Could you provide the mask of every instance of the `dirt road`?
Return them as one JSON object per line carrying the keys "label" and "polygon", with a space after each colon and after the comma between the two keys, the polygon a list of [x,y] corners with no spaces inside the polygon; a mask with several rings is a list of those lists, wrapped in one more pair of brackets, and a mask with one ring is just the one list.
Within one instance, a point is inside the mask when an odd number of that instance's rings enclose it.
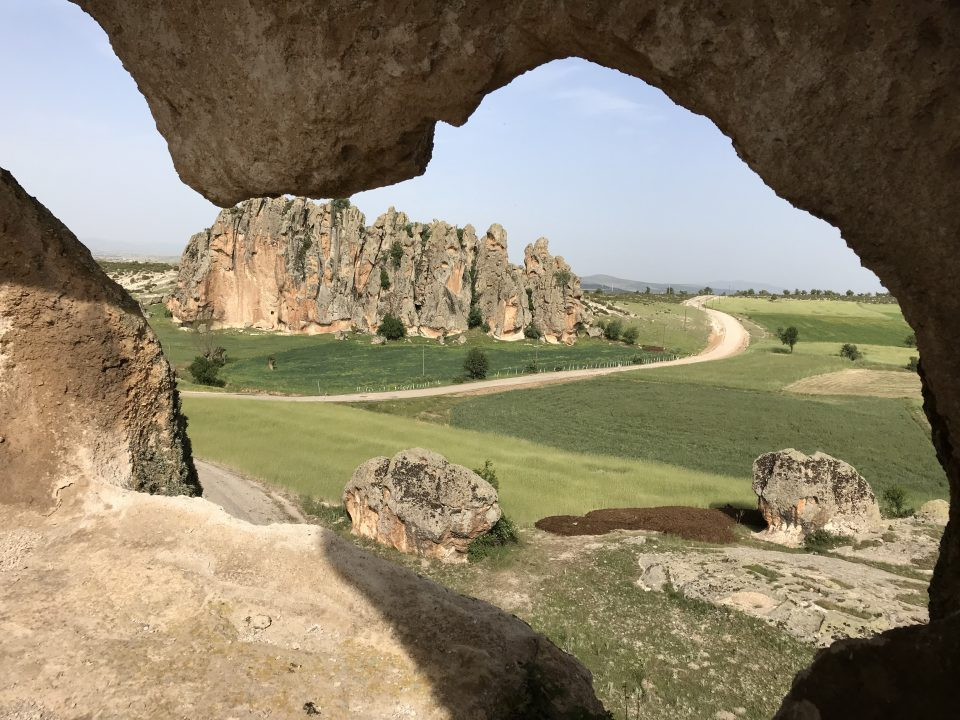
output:
{"label": "dirt road", "polygon": [[749,343],[749,334],[740,322],[731,315],[705,307],[706,302],[715,296],[699,296],[685,302],[689,306],[703,309],[714,328],[708,346],[699,354],[674,360],[651,363],[644,365],[633,365],[531,374],[462,384],[408,390],[317,396],[289,396],[260,393],[219,393],[196,391],[181,391],[181,395],[193,397],[211,397],[312,403],[337,402],[366,402],[405,399],[477,392],[499,392],[538,385],[579,380],[622,372],[636,372],[650,369],[707,362],[730,357],[744,351]]}
{"label": "dirt road", "polygon": [[257,483],[232,471],[209,462],[195,458],[194,461],[203,490],[203,497],[213,503],[221,507],[232,516],[256,525],[266,525],[277,523],[303,522],[303,517],[296,508],[282,497],[263,488]]}

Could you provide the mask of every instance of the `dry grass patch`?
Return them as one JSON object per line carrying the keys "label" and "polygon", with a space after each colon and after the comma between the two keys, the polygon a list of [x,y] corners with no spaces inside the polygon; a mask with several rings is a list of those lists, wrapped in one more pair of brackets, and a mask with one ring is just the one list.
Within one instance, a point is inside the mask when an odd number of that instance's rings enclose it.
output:
{"label": "dry grass patch", "polygon": [[921,399],[920,381],[918,375],[912,372],[857,369],[849,369],[808,377],[792,383],[784,388],[789,392],[812,395],[845,395]]}

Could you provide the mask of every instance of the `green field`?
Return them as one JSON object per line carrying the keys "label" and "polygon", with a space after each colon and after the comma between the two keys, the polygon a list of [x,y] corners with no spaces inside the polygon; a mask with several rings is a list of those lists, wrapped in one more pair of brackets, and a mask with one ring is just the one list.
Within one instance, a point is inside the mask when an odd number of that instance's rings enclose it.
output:
{"label": "green field", "polygon": [[[185,368],[206,345],[218,345],[226,348],[228,361],[219,374],[228,383],[224,390],[253,389],[284,394],[331,394],[383,389],[418,384],[449,384],[463,372],[463,363],[469,347],[483,347],[490,361],[490,377],[526,372],[531,363],[543,372],[606,363],[629,362],[635,357],[645,355],[638,347],[619,342],[582,338],[573,346],[543,344],[530,341],[508,342],[497,341],[476,330],[467,334],[467,345],[441,344],[434,340],[416,337],[376,346],[371,344],[369,335],[351,334],[342,342],[329,335],[308,336],[234,330],[223,330],[204,334],[181,330],[162,314],[162,306],[153,306],[150,322],[159,337],[166,356],[178,371],[181,387],[195,389]],[[269,370],[267,357],[274,357],[275,370]]]}
{"label": "green field", "polygon": [[832,300],[806,300],[735,298],[720,298],[713,306],[722,311],[746,317],[773,333],[779,327],[795,326],[799,331],[800,344],[807,342],[845,343],[896,346],[903,347],[905,337],[913,331],[903,318],[898,306],[891,304],[874,304]]}
{"label": "green field", "polygon": [[479,468],[487,458],[493,461],[500,481],[501,501],[507,513],[525,526],[550,514],[578,514],[601,507],[676,504],[704,506],[716,503],[753,503],[749,481],[659,463],[599,454],[571,452],[515,438],[433,424],[331,404],[188,397],[183,402],[195,455],[230,466],[249,475],[291,490],[338,503],[344,486],[359,463],[378,455],[391,456],[402,448],[418,446],[440,452],[453,462]]}
{"label": "green field", "polygon": [[629,312],[635,317],[621,318],[625,327],[636,327],[639,333],[638,343],[642,345],[651,345],[671,349],[682,355],[693,354],[706,346],[711,330],[708,318],[702,310],[686,306],[679,303],[654,300],[645,300],[641,297],[635,299],[628,295],[628,300],[618,299],[613,300],[614,305]]}

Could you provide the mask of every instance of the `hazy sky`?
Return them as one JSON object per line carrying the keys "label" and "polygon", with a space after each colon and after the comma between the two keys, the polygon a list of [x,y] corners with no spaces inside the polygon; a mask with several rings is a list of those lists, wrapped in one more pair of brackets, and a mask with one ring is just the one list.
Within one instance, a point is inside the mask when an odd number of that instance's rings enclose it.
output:
{"label": "hazy sky", "polygon": [[[603,273],[650,282],[694,283],[741,280],[793,287],[877,290],[881,285],[845,245],[836,229],[781,200],[737,157],[729,140],[708,120],[676,106],[664,94],[636,79],[572,58],[542,66],[486,98],[464,127],[438,126],[433,160],[422,178],[355,195],[353,199],[370,221],[392,204],[418,220],[442,219],[460,225],[471,223],[481,232],[497,221],[508,230],[512,258],[520,260],[524,245],[542,235],[550,239],[552,252],[565,256],[579,274]],[[6,69],[0,92],[0,164],[94,250],[179,255],[190,234],[211,225],[218,209],[180,181],[143,98],[111,49],[106,36],[91,18],[66,0],[0,0],[0,65]]]}

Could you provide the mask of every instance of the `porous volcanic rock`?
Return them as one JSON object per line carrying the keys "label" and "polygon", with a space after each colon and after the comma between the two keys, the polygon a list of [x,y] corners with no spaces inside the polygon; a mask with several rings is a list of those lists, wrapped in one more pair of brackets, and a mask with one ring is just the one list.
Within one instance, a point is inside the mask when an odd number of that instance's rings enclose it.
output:
{"label": "porous volcanic rock", "polygon": [[0,169],[0,344],[0,465],[0,502],[50,507],[58,502],[63,488],[99,481],[127,488],[163,494],[199,494],[199,488],[172,372],[137,303],[103,272],[79,240],[42,205],[23,190],[10,173]]}
{"label": "porous volcanic rock", "polygon": [[798,543],[808,534],[821,529],[838,534],[855,536],[877,529],[882,521],[875,495],[866,480],[849,464],[820,452],[808,456],[792,448],[762,455],[753,462],[753,489],[758,497],[758,507],[768,525],[764,535],[767,540],[789,544]]}
{"label": "porous volcanic rock", "polygon": [[405,552],[437,558],[445,562],[465,562],[468,543],[490,530],[501,516],[497,492],[490,484],[466,467],[450,463],[441,455],[424,449],[414,448],[399,452],[391,459],[384,457],[372,458],[358,467],[344,491],[343,501],[352,519],[352,532]]}
{"label": "porous volcanic rock", "polygon": [[476,302],[496,338],[522,339],[524,327],[533,321],[551,342],[573,343],[579,330],[593,319],[583,304],[579,281],[562,258],[551,256],[545,238],[528,247],[523,268],[508,264],[505,232],[497,225],[486,236],[496,242],[478,241],[472,225],[459,228],[437,220],[429,224],[411,222],[406,215],[391,208],[367,228],[362,212],[340,201],[318,204],[302,198],[259,198],[222,211],[210,228],[193,236],[182,256],[177,290],[167,303],[177,321],[219,327],[248,327],[297,333],[340,333],[353,329],[374,333],[387,312],[399,318],[409,332],[436,339],[466,331],[471,303]]}

